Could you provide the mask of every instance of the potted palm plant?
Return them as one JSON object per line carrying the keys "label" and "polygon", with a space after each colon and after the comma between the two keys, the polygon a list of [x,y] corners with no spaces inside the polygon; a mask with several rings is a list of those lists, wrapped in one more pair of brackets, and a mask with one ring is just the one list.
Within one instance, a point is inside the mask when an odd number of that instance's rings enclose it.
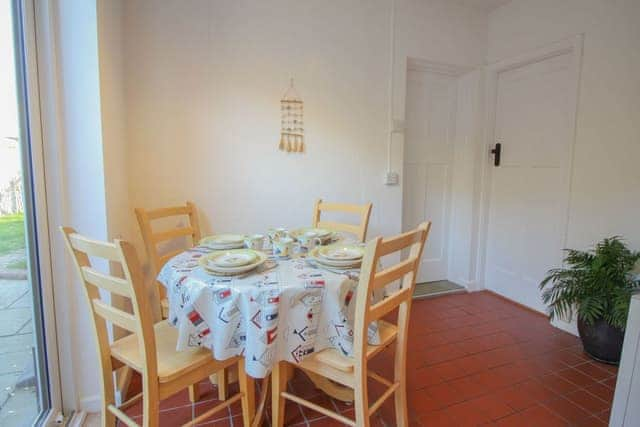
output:
{"label": "potted palm plant", "polygon": [[541,283],[542,299],[547,305],[550,319],[561,318],[571,321],[573,315],[577,314],[578,331],[586,353],[596,360],[614,364],[619,363],[630,302],[631,295],[640,288],[640,279],[631,272],[640,257],[640,252],[631,251],[618,235],[601,241],[591,251],[566,250],[565,268],[552,269]]}

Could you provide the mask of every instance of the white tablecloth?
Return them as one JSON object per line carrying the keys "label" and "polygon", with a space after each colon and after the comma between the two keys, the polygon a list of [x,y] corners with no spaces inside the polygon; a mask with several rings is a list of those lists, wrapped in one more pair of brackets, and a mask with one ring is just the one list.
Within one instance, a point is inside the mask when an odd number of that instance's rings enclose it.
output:
{"label": "white tablecloth", "polygon": [[[276,361],[283,360],[298,362],[313,352],[334,346],[348,356],[352,353],[353,337],[353,315],[357,278],[354,274],[338,274],[311,266],[302,258],[279,260],[276,269],[246,276],[232,277],[220,277],[211,275],[198,266],[197,259],[212,250],[201,246],[187,251],[171,259],[164,267],[157,278],[167,289],[169,304],[169,321],[180,330],[177,351],[198,345],[211,349],[215,358],[221,360],[241,354],[245,356],[247,373],[256,378],[265,378]],[[369,343],[376,344],[378,340],[376,324],[369,326]]]}

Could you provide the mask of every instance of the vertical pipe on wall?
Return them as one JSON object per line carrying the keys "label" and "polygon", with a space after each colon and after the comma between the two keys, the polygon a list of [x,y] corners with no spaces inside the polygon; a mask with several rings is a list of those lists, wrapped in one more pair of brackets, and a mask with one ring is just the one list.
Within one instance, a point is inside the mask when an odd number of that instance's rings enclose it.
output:
{"label": "vertical pipe on wall", "polygon": [[390,21],[390,43],[389,74],[390,72],[388,92],[389,98],[388,121],[388,135],[387,158],[387,172],[391,172],[391,164],[392,148],[394,128],[393,123],[393,100],[394,72],[395,46],[395,0],[391,0]]}

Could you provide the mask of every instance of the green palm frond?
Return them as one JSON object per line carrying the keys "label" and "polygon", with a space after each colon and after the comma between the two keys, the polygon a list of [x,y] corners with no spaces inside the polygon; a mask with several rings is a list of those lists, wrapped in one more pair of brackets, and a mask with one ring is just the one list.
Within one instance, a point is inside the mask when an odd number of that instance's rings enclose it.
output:
{"label": "green palm frond", "polygon": [[547,305],[550,318],[562,318],[570,321],[575,313],[587,323],[591,324],[599,319],[603,319],[612,325],[624,329],[628,313],[631,295],[640,289],[640,279],[632,274],[632,270],[640,258],[640,253],[629,250],[619,235],[601,240],[592,251],[582,251],[571,249],[565,250],[566,255],[564,261],[566,267],[549,270],[547,275],[540,284],[543,300]]}

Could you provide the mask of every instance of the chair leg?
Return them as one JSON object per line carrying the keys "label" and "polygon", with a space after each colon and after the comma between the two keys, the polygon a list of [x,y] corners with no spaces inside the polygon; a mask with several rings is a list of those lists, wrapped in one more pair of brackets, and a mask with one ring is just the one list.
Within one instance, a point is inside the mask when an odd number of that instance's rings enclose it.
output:
{"label": "chair leg", "polygon": [[[407,405],[406,361],[406,342],[407,330],[405,329],[400,331],[396,343],[394,359],[394,379],[399,385],[394,394],[394,398],[396,419],[396,425],[400,427],[405,427],[409,425],[409,421]],[[409,314],[406,306],[401,306],[400,313],[398,319],[399,324],[407,323],[401,319]]]}
{"label": "chair leg", "polygon": [[399,387],[396,389],[394,399],[395,399],[395,403],[396,425],[399,427],[405,427],[409,425],[408,420],[407,398],[406,389],[406,384],[403,382],[401,382]]}
{"label": "chair leg", "polygon": [[357,382],[354,388],[354,404],[356,425],[360,427],[370,427],[370,422],[367,383],[367,367],[363,366],[356,370],[356,376]]}
{"label": "chair leg", "polygon": [[199,386],[197,383],[193,384],[188,387],[189,394],[189,398],[190,402],[195,403],[200,399]]}
{"label": "chair leg", "polygon": [[143,386],[144,393],[143,404],[143,427],[159,427],[159,398],[157,386],[153,390],[152,387],[145,387]]}
{"label": "chair leg", "polygon": [[[116,426],[116,416],[112,412],[107,409],[109,405],[115,405],[115,396],[113,380],[113,375],[110,373],[103,377],[102,381],[103,385],[102,402],[102,427],[112,427]],[[110,363],[108,368],[111,369]]]}
{"label": "chair leg", "polygon": [[217,377],[218,400],[226,400],[228,396],[228,369],[222,369],[216,373]]}
{"label": "chair leg", "polygon": [[281,361],[275,364],[271,374],[272,378],[272,427],[283,427],[284,423],[285,407],[285,399],[281,395],[281,393],[286,391],[287,381],[287,362]]}
{"label": "chair leg", "polygon": [[406,369],[403,361],[406,360],[404,353],[404,348],[396,348],[396,358],[394,370],[394,378],[396,382],[399,382],[399,386],[396,390],[394,394],[396,421],[396,425],[399,427],[407,427],[409,423],[407,404],[406,373]]}
{"label": "chair leg", "polygon": [[101,426],[104,427],[112,427],[116,426],[116,419],[115,415],[108,410],[107,407],[109,403],[105,402],[103,402],[102,412],[101,421],[102,419]]}
{"label": "chair leg", "polygon": [[247,375],[245,369],[244,359],[241,357],[238,364],[238,378],[240,391],[243,395],[241,401],[243,420],[243,427],[251,427],[255,416],[255,380]]}

